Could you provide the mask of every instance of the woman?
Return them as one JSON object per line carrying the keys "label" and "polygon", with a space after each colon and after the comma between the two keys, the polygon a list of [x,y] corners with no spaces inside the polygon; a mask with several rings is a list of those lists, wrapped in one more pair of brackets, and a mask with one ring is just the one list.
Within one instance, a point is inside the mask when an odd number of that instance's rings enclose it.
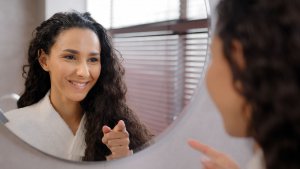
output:
{"label": "woman", "polygon": [[127,156],[132,154],[132,150],[137,150],[150,140],[151,136],[145,127],[126,104],[125,96],[126,92],[126,87],[123,81],[124,70],[112,46],[105,29],[91,17],[89,13],[80,13],[75,12],[57,13],[37,27],[28,49],[28,65],[23,66],[23,75],[26,79],[24,92],[17,103],[20,108],[6,113],[8,120],[7,127],[27,142],[40,149],[52,155],[67,159],[91,161],[109,160]]}
{"label": "woman", "polygon": [[[300,1],[275,0],[271,1],[267,0],[222,0],[217,8],[218,14],[218,19],[216,32],[211,46],[212,56],[212,61],[207,73],[206,81],[209,93],[219,109],[223,119],[225,129],[230,135],[238,137],[253,137],[258,147],[253,160],[248,167],[253,168],[281,169],[285,168],[292,169],[300,168],[300,64],[300,59],[299,55],[300,51]],[[227,156],[211,148],[196,141],[188,141],[191,146],[207,155],[209,158],[203,161],[204,168],[239,168]]]}

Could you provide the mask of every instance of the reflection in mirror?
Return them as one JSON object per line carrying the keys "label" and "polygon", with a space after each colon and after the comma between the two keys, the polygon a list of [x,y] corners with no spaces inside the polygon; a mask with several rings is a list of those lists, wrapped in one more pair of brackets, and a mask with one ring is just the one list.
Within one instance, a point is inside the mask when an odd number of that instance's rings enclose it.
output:
{"label": "reflection in mirror", "polygon": [[[154,1],[144,0],[133,0],[127,1],[121,0],[107,1],[88,0],[88,8],[98,21],[104,23],[111,33],[115,47],[121,54],[124,60],[126,83],[128,87],[128,93],[127,97],[128,103],[139,116],[142,121],[146,124],[153,134],[158,135],[168,127],[181,112],[192,96],[201,77],[204,66],[206,62],[208,38],[208,33],[207,12],[204,0],[159,0]],[[104,6],[107,11],[98,9],[98,6]],[[111,19],[105,20],[102,16],[106,16]]]}
{"label": "reflection in mirror", "polygon": [[28,63],[23,68],[23,75],[25,79],[25,89],[17,103],[19,109],[12,110],[5,114],[9,121],[6,126],[24,140],[36,147],[50,154],[73,160],[98,161],[110,160],[128,156],[151,139],[151,135],[126,104],[125,99],[126,90],[122,77],[124,70],[111,46],[108,36],[102,26],[95,22],[88,13],[81,13],[74,11],[65,13],[57,13],[37,27],[30,42],[28,52]]}
{"label": "reflection in mirror", "polygon": [[[103,20],[103,25],[108,29],[114,46],[119,51],[115,54],[122,57],[121,62],[126,69],[125,80],[128,90],[125,104],[125,95],[122,84],[118,58],[111,56],[103,34],[99,37],[95,33],[95,27],[82,24],[86,29],[67,29],[69,25],[57,26],[59,30],[56,35],[54,27],[45,24],[38,29],[41,33],[49,32],[49,36],[41,37],[31,42],[32,65],[31,70],[35,70],[51,77],[36,78],[36,82],[26,83],[25,91],[18,102],[18,106],[24,108],[4,113],[10,121],[6,124],[14,133],[33,146],[47,153],[64,159],[94,161],[115,159],[127,156],[145,147],[145,143],[151,140],[151,134],[158,135],[175,119],[191,98],[201,76],[206,59],[208,38],[207,17],[204,0],[193,0],[135,1],[131,0],[125,1],[128,6],[120,5],[124,1],[100,1],[104,2],[111,2],[107,8],[98,1],[87,0],[88,11],[96,18],[105,18],[110,22],[106,24]],[[102,9],[109,9],[108,15],[97,13]],[[116,62],[114,66],[105,57],[109,57]],[[78,43],[85,44],[84,48],[78,48]],[[101,75],[97,82],[100,67],[101,63]],[[112,75],[109,71],[115,71],[116,77]],[[131,108],[138,116],[131,113]],[[97,48],[99,42],[102,49]],[[51,39],[56,39],[52,45]],[[123,22],[130,18],[130,22]],[[60,23],[53,20],[53,24]],[[33,76],[25,74],[27,78]],[[101,87],[95,88],[99,83]],[[28,66],[25,71],[28,73]],[[101,20],[96,20],[101,24]],[[83,100],[80,105],[78,103]]]}

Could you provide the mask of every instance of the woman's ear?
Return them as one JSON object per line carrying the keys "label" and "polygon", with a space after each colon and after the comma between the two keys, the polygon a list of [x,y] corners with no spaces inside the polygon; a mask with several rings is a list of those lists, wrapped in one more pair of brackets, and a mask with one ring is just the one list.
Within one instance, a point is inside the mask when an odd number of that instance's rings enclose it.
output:
{"label": "woman's ear", "polygon": [[[232,45],[232,55],[236,63],[240,70],[241,70],[245,69],[246,65],[246,64],[243,47],[240,41],[238,40],[233,40]],[[249,123],[252,117],[252,108],[250,104],[245,102],[243,106],[243,115],[245,120]],[[243,86],[240,80],[236,81],[235,80],[234,86],[240,91],[244,91]]]}
{"label": "woman's ear", "polygon": [[49,57],[44,51],[44,50],[41,49],[39,52],[39,58],[38,59],[41,66],[44,70],[48,72],[49,71],[48,58],[49,60],[48,56]]}
{"label": "woman's ear", "polygon": [[236,62],[240,69],[241,69],[245,68],[245,61],[244,56],[243,47],[240,41],[236,40],[233,40],[232,45],[232,55],[234,58]]}

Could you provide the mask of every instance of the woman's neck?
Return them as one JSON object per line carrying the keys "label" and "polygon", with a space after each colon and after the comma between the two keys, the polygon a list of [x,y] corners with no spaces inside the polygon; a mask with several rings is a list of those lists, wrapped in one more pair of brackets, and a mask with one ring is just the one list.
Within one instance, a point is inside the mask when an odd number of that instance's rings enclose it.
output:
{"label": "woman's neck", "polygon": [[254,154],[255,153],[262,150],[261,149],[261,148],[259,144],[255,141],[254,140],[253,149]]}
{"label": "woman's neck", "polygon": [[52,105],[54,108],[66,123],[69,127],[74,135],[75,135],[78,128],[83,115],[83,111],[81,107],[79,102],[69,101],[71,100],[63,99],[58,97],[52,96],[50,93],[50,101]]}

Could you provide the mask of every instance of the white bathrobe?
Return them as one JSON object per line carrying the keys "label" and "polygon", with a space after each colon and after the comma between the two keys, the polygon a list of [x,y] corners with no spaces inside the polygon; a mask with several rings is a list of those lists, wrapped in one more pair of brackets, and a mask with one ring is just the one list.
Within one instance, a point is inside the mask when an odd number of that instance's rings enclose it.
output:
{"label": "white bathrobe", "polygon": [[6,125],[10,130],[26,142],[40,150],[51,155],[65,159],[80,161],[84,155],[85,149],[86,147],[84,139],[84,126],[85,116],[83,116],[78,129],[75,135],[75,137],[71,130],[65,122],[61,117],[55,110],[52,105],[49,98],[49,92],[44,98],[37,103],[33,105],[26,107],[10,111],[4,114],[9,121]]}
{"label": "white bathrobe", "polygon": [[255,153],[251,160],[248,163],[246,169],[265,169],[265,166],[264,157],[263,153],[261,149],[257,149]]}

